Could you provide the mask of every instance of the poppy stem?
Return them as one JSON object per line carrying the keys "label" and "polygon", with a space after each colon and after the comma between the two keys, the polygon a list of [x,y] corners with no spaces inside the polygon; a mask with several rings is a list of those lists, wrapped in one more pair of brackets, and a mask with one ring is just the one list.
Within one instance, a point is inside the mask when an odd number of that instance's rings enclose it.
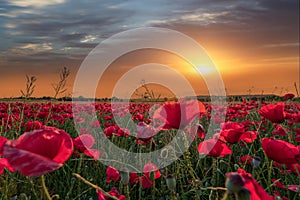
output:
{"label": "poppy stem", "polygon": [[126,184],[125,187],[126,192],[126,196],[127,200],[130,200],[130,193],[128,184]]}
{"label": "poppy stem", "polygon": [[171,199],[173,200],[177,200],[176,193],[173,189],[171,192]]}
{"label": "poppy stem", "polygon": [[45,196],[47,200],[52,200],[51,196],[50,195],[46,186],[45,181],[44,175],[41,175],[41,183],[44,195]]}
{"label": "poppy stem", "polygon": [[227,188],[221,187],[208,187],[202,188],[202,187],[199,189],[204,190],[220,190],[227,191]]}
{"label": "poppy stem", "polygon": [[101,191],[104,195],[112,199],[117,200],[118,200],[118,198],[114,196],[111,195],[103,190],[103,189],[96,185],[90,182],[78,174],[77,173],[73,173],[73,175],[82,181],[86,184],[96,189]]}

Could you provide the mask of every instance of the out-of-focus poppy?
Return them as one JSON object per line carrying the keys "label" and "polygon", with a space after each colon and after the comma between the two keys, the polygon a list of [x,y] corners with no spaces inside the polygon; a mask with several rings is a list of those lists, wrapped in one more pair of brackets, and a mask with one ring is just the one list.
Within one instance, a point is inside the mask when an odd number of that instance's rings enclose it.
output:
{"label": "out-of-focus poppy", "polygon": [[[108,194],[117,198],[120,200],[126,200],[126,197],[125,196],[120,194],[117,189],[118,188],[114,187],[110,190],[112,191],[107,192]],[[107,200],[110,198],[106,196],[102,191],[98,190],[96,190],[97,195],[98,199],[99,200]]]}
{"label": "out-of-focus poppy", "polygon": [[70,157],[73,151],[73,141],[69,134],[62,130],[52,127],[46,127],[46,125],[43,129],[35,130],[31,132],[26,132],[19,137],[18,139],[14,140],[7,140],[3,147],[3,156],[15,170],[26,176],[39,176],[55,170],[62,166],[65,161]]}
{"label": "out-of-focus poppy", "polygon": [[295,95],[291,93],[288,93],[284,95],[283,98],[285,100],[293,99],[295,96]]}
{"label": "out-of-focus poppy", "polygon": [[143,168],[143,172],[144,174],[140,179],[143,188],[151,188],[155,179],[156,179],[160,178],[161,174],[157,166],[152,163],[147,163]]}
{"label": "out-of-focus poppy", "polygon": [[244,178],[245,182],[244,187],[250,191],[251,200],[271,200],[273,199],[258,183],[252,176],[250,173],[248,173],[244,170],[240,168],[239,170],[238,168],[238,173]]}
{"label": "out-of-focus poppy", "polygon": [[227,144],[219,140],[215,139],[209,139],[202,142],[198,145],[198,150],[199,154],[205,154],[210,156],[219,157],[223,157],[226,155],[232,154],[232,151],[229,146],[225,145]]}
{"label": "out-of-focus poppy", "polygon": [[278,102],[280,103],[273,104],[269,104],[264,106],[258,111],[261,116],[269,120],[274,123],[280,123],[284,122],[285,118],[285,114],[284,109],[285,104],[282,102]]}
{"label": "out-of-focus poppy", "polygon": [[119,180],[120,176],[120,175],[119,171],[114,168],[110,166],[106,169],[106,173],[107,177],[106,182],[109,183],[112,181],[116,182],[117,181]]}
{"label": "out-of-focus poppy", "polygon": [[264,138],[260,141],[262,141],[262,147],[264,151],[268,158],[277,162],[285,164],[294,164],[300,161],[300,147],[294,146],[294,145],[283,140],[276,139],[270,138]]}

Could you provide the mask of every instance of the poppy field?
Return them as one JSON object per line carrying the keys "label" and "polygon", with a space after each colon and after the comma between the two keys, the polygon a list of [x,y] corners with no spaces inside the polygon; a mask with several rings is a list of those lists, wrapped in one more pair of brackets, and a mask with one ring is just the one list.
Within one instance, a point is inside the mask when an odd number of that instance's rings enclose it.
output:
{"label": "poppy field", "polygon": [[[227,106],[218,108],[226,112],[225,123],[215,118],[220,127],[214,127],[214,135],[206,137],[211,117],[212,104],[208,102],[201,102],[197,100],[185,100],[180,102],[160,102],[160,109],[152,110],[153,103],[131,103],[124,110],[121,105],[117,109],[108,102],[97,102],[92,105],[82,103],[74,104],[66,102],[0,102],[0,199],[80,199],[95,200],[118,199],[122,200],[149,199],[249,199],[253,200],[268,199],[300,199],[300,102],[289,93],[279,101],[250,100],[228,101]],[[180,151],[176,148],[161,152],[159,160],[178,156],[177,160],[162,168],[152,163],[144,164],[142,172],[134,172],[130,167],[119,170],[112,166],[107,166],[100,161],[109,159],[110,152],[98,145],[97,134],[106,138],[118,147],[132,152],[145,153],[160,149],[169,144],[179,129],[191,142],[187,150],[181,155],[176,155]],[[119,115],[122,122],[115,122],[115,112]],[[93,109],[96,113],[96,119],[88,115]],[[191,109],[193,105],[198,105],[198,110]],[[79,133],[75,127],[81,124]],[[126,123],[130,119],[135,123]]]}

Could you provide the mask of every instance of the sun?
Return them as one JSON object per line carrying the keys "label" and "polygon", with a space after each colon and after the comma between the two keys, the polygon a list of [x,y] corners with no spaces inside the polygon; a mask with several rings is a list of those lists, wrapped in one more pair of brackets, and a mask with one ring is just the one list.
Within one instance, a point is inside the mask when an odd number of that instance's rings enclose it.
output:
{"label": "sun", "polygon": [[205,66],[199,66],[195,67],[195,70],[202,75],[203,75],[203,76],[212,74],[215,70],[214,66],[209,66],[203,65]]}

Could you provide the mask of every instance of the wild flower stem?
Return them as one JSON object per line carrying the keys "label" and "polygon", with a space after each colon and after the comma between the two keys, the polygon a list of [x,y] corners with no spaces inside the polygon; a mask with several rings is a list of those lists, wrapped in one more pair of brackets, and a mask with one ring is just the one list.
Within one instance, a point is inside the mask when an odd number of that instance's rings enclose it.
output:
{"label": "wild flower stem", "polygon": [[130,200],[130,193],[128,184],[126,184],[125,187],[126,195],[126,199],[129,200]]}
{"label": "wild flower stem", "polygon": [[44,175],[42,175],[41,178],[41,183],[43,191],[43,193],[45,196],[47,200],[52,200],[52,199],[50,195],[46,186],[45,181]]}
{"label": "wild flower stem", "polygon": [[111,195],[103,190],[103,189],[96,185],[90,182],[78,174],[77,173],[73,173],[74,176],[82,181],[86,184],[96,189],[101,191],[104,195],[115,200],[118,200],[118,198],[114,196]]}

